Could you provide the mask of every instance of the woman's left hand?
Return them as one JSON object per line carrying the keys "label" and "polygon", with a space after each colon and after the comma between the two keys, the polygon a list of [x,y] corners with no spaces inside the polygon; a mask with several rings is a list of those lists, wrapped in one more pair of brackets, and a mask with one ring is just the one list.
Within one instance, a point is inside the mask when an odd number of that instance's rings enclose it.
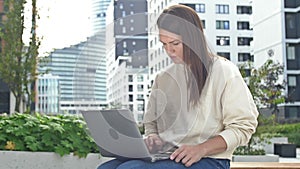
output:
{"label": "woman's left hand", "polygon": [[203,148],[201,148],[201,145],[184,145],[180,147],[173,152],[170,157],[171,160],[175,160],[176,162],[180,162],[184,164],[186,167],[190,167],[193,163],[198,162],[204,155],[205,157],[205,153]]}

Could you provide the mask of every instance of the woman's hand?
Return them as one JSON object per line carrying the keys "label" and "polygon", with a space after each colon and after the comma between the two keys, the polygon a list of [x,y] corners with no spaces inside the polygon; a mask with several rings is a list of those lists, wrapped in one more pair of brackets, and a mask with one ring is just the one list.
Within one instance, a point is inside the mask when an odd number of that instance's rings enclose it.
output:
{"label": "woman's hand", "polygon": [[171,160],[175,160],[177,163],[179,162],[183,163],[186,167],[189,167],[194,163],[198,162],[201,158],[205,156],[205,149],[202,148],[201,145],[183,145],[174,151],[170,157]]}
{"label": "woman's hand", "polygon": [[147,146],[150,153],[155,153],[160,150],[161,150],[165,143],[157,134],[150,134],[145,140],[145,142]]}

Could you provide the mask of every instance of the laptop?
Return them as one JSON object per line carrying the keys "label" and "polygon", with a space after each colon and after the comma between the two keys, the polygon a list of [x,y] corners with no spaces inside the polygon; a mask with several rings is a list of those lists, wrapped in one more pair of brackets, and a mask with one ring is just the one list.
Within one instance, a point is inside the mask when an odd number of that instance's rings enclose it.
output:
{"label": "laptop", "polygon": [[89,130],[89,133],[99,147],[100,153],[103,157],[114,157],[121,160],[138,159],[154,162],[160,160],[169,159],[169,158],[173,150],[152,154],[149,152],[147,147],[136,123],[132,112],[126,109],[116,109],[114,110],[93,110],[81,111],[82,114]]}

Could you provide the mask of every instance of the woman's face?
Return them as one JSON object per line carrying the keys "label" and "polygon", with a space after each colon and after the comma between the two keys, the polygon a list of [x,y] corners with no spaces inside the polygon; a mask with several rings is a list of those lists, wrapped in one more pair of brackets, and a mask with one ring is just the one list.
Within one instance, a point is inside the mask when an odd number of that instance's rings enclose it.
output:
{"label": "woman's face", "polygon": [[182,37],[173,33],[167,31],[163,29],[159,29],[159,38],[162,43],[164,48],[166,51],[168,55],[172,60],[175,64],[180,64],[184,63],[183,60],[183,48]]}

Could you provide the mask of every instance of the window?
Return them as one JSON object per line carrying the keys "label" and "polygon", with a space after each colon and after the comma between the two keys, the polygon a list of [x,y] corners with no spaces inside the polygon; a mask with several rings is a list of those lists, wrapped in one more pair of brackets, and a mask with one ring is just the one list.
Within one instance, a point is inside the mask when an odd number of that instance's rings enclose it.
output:
{"label": "window", "polygon": [[144,95],[142,94],[137,94],[137,99],[144,99]]}
{"label": "window", "polygon": [[296,87],[297,83],[296,82],[296,76],[288,76],[288,86],[291,87]]}
{"label": "window", "polygon": [[216,29],[222,29],[229,30],[229,21],[223,21],[217,20],[216,23]]}
{"label": "window", "polygon": [[97,14],[97,17],[106,17],[106,13],[104,12]]}
{"label": "window", "polygon": [[286,17],[286,24],[287,28],[291,29],[295,29],[296,27],[296,15],[295,14],[287,13],[285,19]]}
{"label": "window", "polygon": [[299,12],[297,13],[285,13],[285,24],[286,34],[286,38],[293,38],[298,39],[300,36],[300,29],[298,29],[299,22],[300,18]]}
{"label": "window", "polygon": [[253,39],[254,38],[246,37],[238,37],[238,46],[250,46],[250,43]]}
{"label": "window", "polygon": [[229,14],[229,5],[216,5],[216,13],[219,14]]}
{"label": "window", "polygon": [[134,95],[130,94],[128,99],[129,99],[130,102],[134,101],[133,100],[133,96]]}
{"label": "window", "polygon": [[298,118],[298,108],[296,107],[288,107],[288,109],[286,110],[288,110],[285,114],[286,118],[290,118],[288,119],[294,118]]}
{"label": "window", "polygon": [[247,61],[252,61],[253,63],[254,59],[253,55],[249,54],[251,53],[238,53],[238,61],[242,62]]}
{"label": "window", "polygon": [[128,87],[129,87],[128,91],[131,92],[133,91],[133,85],[129,85]]}
{"label": "window", "polygon": [[206,27],[205,20],[201,20],[203,29],[207,28]]}
{"label": "window", "polygon": [[248,15],[252,14],[252,7],[250,6],[237,6],[237,14],[250,14]]}
{"label": "window", "polygon": [[132,111],[133,111],[133,104],[129,104],[129,110]]}
{"label": "window", "polygon": [[290,60],[295,60],[296,59],[295,52],[295,46],[287,46],[287,59]]}
{"label": "window", "polygon": [[144,111],[144,105],[142,104],[138,104],[138,111]]}
{"label": "window", "polygon": [[223,57],[229,60],[230,60],[230,52],[217,52],[218,55]]}
{"label": "window", "polygon": [[250,30],[250,26],[249,22],[237,22],[237,29],[240,30]]}
{"label": "window", "polygon": [[128,75],[128,82],[133,82],[133,75]]}
{"label": "window", "polygon": [[144,80],[144,79],[143,75],[138,75],[137,78],[138,83],[139,82],[143,82]]}
{"label": "window", "polygon": [[123,49],[123,54],[124,56],[128,56],[129,52],[128,54],[128,49]]}
{"label": "window", "polygon": [[205,13],[205,4],[195,4],[195,11],[199,13]]}
{"label": "window", "polygon": [[284,3],[284,7],[287,8],[298,8],[296,7],[300,6],[300,0],[285,0]]}
{"label": "window", "polygon": [[230,37],[228,36],[217,36],[216,40],[216,44],[220,46],[229,46],[230,44]]}
{"label": "window", "polygon": [[244,72],[246,77],[252,76],[251,75],[251,70],[249,69],[245,69],[243,70]]}
{"label": "window", "polygon": [[190,4],[181,4],[187,6],[193,9],[198,13],[205,13],[205,4],[192,4],[188,3]]}
{"label": "window", "polygon": [[137,90],[139,91],[143,91],[144,87],[142,86],[145,86],[140,84],[138,85],[137,86]]}

